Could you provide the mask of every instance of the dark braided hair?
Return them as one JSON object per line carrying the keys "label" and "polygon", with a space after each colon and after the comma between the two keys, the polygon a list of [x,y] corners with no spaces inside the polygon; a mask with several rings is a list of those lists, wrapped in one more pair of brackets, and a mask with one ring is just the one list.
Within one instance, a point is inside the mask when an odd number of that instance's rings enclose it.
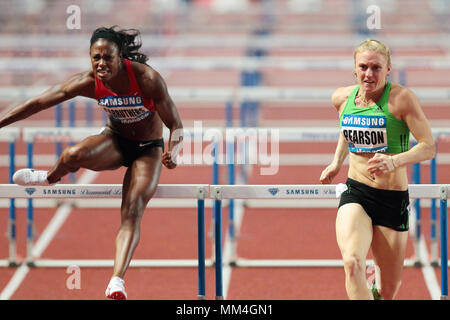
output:
{"label": "dark braided hair", "polygon": [[100,38],[105,39],[116,44],[118,46],[119,52],[123,58],[142,63],[146,63],[148,58],[145,54],[138,52],[142,45],[140,34],[139,30],[135,29],[118,29],[118,26],[113,26],[109,28],[105,27],[97,28],[93,33],[90,40],[90,46]]}

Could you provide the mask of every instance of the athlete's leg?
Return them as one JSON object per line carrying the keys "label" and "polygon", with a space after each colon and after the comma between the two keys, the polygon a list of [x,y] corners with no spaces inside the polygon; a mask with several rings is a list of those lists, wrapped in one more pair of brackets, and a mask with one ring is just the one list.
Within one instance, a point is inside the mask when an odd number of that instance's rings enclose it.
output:
{"label": "athlete's leg", "polygon": [[84,168],[97,171],[106,170],[111,170],[119,168],[122,164],[122,156],[111,134],[102,134],[91,136],[73,146],[67,147],[62,153],[54,167],[48,172],[47,179],[50,183],[54,183],[58,181],[64,176],[70,172],[74,172],[81,168]]}
{"label": "athlete's leg", "polygon": [[372,240],[372,232],[373,228],[371,219],[360,205],[355,203],[349,203],[340,207],[337,214],[336,223],[336,232],[337,242],[341,252],[344,265],[345,275],[345,283],[347,294],[350,299],[374,299],[367,285],[366,274],[366,259]]}
{"label": "athlete's leg", "polygon": [[161,163],[162,149],[159,147],[149,149],[145,155],[138,158],[128,169],[125,175],[123,183],[123,190],[121,210],[121,225],[116,240],[116,253],[113,274],[113,276],[123,277],[129,264],[140,237],[140,224],[142,216],[147,205],[154,193],[158,184],[161,168]]}
{"label": "athlete's leg", "polygon": [[389,300],[394,298],[401,284],[401,278],[404,262],[406,248],[408,237],[408,232],[401,232],[382,226],[374,226],[373,234],[372,251],[375,263],[378,267],[377,282],[378,290],[383,299]]}

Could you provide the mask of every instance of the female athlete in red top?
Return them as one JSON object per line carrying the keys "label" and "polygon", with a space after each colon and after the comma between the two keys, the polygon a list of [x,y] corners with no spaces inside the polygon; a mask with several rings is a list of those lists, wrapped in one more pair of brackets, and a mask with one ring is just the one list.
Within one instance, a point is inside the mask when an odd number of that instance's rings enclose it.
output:
{"label": "female athlete in red top", "polygon": [[[165,82],[158,72],[146,64],[147,57],[138,51],[141,46],[138,30],[119,30],[115,27],[109,28],[102,27],[93,32],[90,43],[91,70],[75,74],[66,81],[52,87],[40,95],[16,106],[0,118],[0,128],[28,117],[36,113],[77,96],[83,96],[96,99],[109,116],[108,124],[100,134],[88,137],[79,143],[64,150],[54,166],[49,172],[29,169],[22,169],[15,173],[14,178],[15,183],[23,185],[50,185],[56,183],[65,175],[83,168],[97,171],[118,169],[122,166],[128,167],[123,180],[123,190],[121,210],[121,225],[115,241],[116,251],[113,274],[105,294],[111,299],[126,299],[123,278],[139,240],[140,232],[140,224],[143,212],[156,189],[160,175],[162,162],[169,170],[176,167],[176,158],[182,142],[182,124],[176,108],[168,93]],[[170,131],[168,150],[164,153],[163,130],[163,123]]]}

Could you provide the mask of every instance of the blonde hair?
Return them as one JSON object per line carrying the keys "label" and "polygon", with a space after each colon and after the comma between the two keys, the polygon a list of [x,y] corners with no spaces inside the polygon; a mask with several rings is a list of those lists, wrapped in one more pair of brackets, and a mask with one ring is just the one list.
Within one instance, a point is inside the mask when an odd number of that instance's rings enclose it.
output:
{"label": "blonde hair", "polygon": [[357,53],[359,53],[367,51],[372,51],[376,52],[385,56],[387,60],[387,65],[390,66],[391,64],[390,54],[390,50],[388,46],[377,40],[372,39],[368,39],[356,47],[354,51],[354,61],[356,61],[356,57]]}

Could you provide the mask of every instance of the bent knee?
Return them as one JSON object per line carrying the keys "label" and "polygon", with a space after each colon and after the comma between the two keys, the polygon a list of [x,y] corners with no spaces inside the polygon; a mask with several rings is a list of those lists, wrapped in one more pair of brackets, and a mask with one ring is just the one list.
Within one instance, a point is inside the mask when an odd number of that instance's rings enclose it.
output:
{"label": "bent knee", "polygon": [[355,256],[349,256],[343,258],[343,262],[345,271],[348,276],[353,277],[360,276],[361,274],[365,274],[365,260],[359,257]]}
{"label": "bent knee", "polygon": [[78,146],[77,145],[66,148],[63,153],[63,161],[66,163],[70,163],[77,164],[81,162],[86,159],[89,153],[88,149],[82,146]]}
{"label": "bent knee", "polygon": [[396,295],[401,285],[401,280],[397,280],[399,281],[392,281],[387,283],[383,283],[380,289],[379,288],[379,293],[382,297],[383,299],[388,300],[392,300]]}

